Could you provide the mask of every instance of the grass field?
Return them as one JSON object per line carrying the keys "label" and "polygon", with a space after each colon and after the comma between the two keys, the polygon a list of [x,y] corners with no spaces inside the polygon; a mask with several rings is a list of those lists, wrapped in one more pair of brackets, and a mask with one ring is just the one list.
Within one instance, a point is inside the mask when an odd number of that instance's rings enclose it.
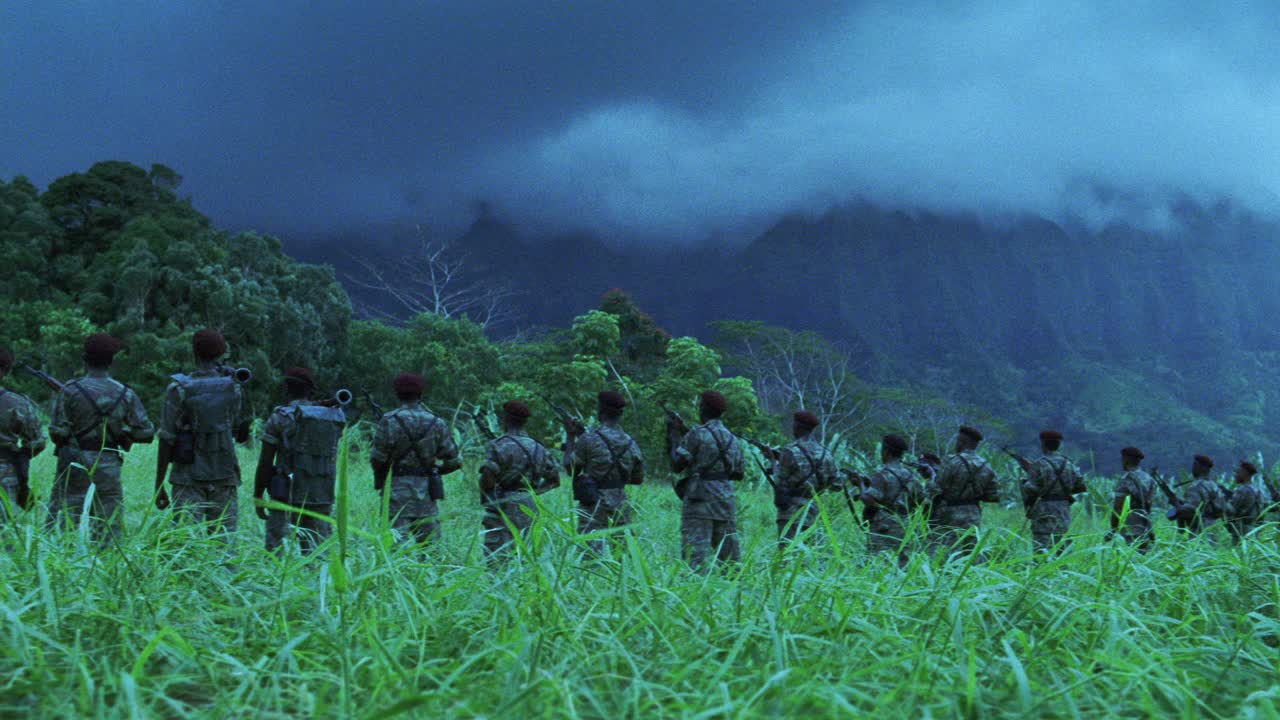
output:
{"label": "grass field", "polygon": [[[46,534],[34,512],[6,530],[10,552],[1,555],[0,716],[57,717],[747,717],[1280,717],[1279,555],[1272,530],[1241,548],[1172,542],[1162,519],[1160,547],[1148,556],[1102,542],[1103,522],[1077,507],[1078,542],[1061,558],[1032,560],[1020,510],[987,509],[989,562],[977,566],[962,556],[940,564],[918,554],[904,571],[863,551],[864,539],[839,496],[825,503],[828,545],[779,559],[769,493],[762,489],[740,491],[744,561],[737,576],[693,574],[678,559],[678,502],[664,483],[632,490],[637,522],[620,561],[579,562],[567,488],[549,493],[531,548],[495,572],[484,565],[479,540],[479,507],[472,474],[450,477],[443,517],[446,541],[423,558],[390,543],[363,458],[351,457],[349,518],[321,561],[264,554],[261,526],[242,487],[241,527],[234,557],[149,507],[154,449],[141,447],[126,462],[129,535],[102,550],[75,533]],[[39,491],[46,489],[53,465],[46,453],[34,466]]]}

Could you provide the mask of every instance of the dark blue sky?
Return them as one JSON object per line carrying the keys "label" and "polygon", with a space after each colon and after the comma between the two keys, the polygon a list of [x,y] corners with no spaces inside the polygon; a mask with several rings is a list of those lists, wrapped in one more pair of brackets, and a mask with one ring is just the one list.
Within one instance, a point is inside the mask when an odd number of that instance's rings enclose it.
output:
{"label": "dark blue sky", "polygon": [[[41,184],[104,159],[167,163],[186,177],[185,191],[220,224],[303,236],[391,220],[446,226],[463,221],[482,198],[524,224],[591,229],[612,236],[693,240],[860,196],[882,202],[944,208],[1072,214],[1098,220],[1137,209],[1150,224],[1162,223],[1161,198],[1178,191],[1273,212],[1280,179],[1280,3],[1242,3],[1222,11],[1202,3],[1076,4],[1015,2],[882,3],[812,2],[558,2],[514,1],[325,3],[31,2],[0,3],[0,177],[24,174]],[[1097,186],[1117,189],[1124,208],[1098,198]]]}

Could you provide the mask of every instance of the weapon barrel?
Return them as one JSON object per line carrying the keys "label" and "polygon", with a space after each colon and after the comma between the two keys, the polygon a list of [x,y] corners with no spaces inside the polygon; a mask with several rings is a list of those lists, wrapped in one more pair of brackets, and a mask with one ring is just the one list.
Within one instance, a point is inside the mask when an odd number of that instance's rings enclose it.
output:
{"label": "weapon barrel", "polygon": [[232,378],[234,382],[244,385],[253,379],[253,373],[249,368],[243,367],[238,368],[220,365],[217,369],[224,374]]}
{"label": "weapon barrel", "polygon": [[60,392],[64,389],[63,384],[48,374],[26,363],[19,364],[25,371],[43,381],[49,387],[55,391]]}

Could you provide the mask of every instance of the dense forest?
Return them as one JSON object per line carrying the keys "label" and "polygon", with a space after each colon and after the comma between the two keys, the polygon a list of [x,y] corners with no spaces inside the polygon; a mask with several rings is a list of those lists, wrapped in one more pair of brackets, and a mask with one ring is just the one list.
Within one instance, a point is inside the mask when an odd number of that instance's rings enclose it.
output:
{"label": "dense forest", "polygon": [[[1043,425],[1056,425],[1073,437],[1072,453],[1100,469],[1112,469],[1114,447],[1139,443],[1171,467],[1195,451],[1242,456],[1276,451],[1267,431],[1280,417],[1280,383],[1271,370],[1280,354],[1280,331],[1272,325],[1280,300],[1265,291],[1268,269],[1280,265],[1280,251],[1264,241],[1275,229],[1228,209],[1181,208],[1174,230],[1160,235],[1120,225],[1097,230],[1027,217],[996,226],[973,217],[910,213],[852,204],[816,218],[789,218],[738,248],[680,247],[643,251],[610,245],[586,234],[528,239],[485,208],[466,234],[449,240],[386,228],[371,236],[285,246],[313,264],[289,257],[274,236],[218,229],[181,194],[181,176],[169,168],[106,161],[55,181],[43,192],[21,176],[0,185],[0,251],[10,271],[0,335],[19,357],[62,378],[78,372],[80,339],[99,328],[127,340],[117,372],[155,406],[169,375],[187,366],[189,332],[207,326],[223,330],[233,345],[232,361],[254,370],[252,397],[259,416],[275,401],[280,370],[295,363],[314,367],[327,390],[347,386],[361,397],[389,404],[388,380],[397,370],[416,369],[432,380],[428,403],[441,414],[473,413],[513,396],[540,407],[543,434],[555,430],[548,400],[588,415],[597,389],[621,387],[635,399],[635,426],[656,451],[664,403],[688,413],[696,390],[714,384],[734,398],[736,431],[777,438],[785,412],[803,404],[824,414],[830,440],[870,446],[887,428],[905,432],[924,448],[936,449],[962,419],[984,424],[996,440],[1022,446]],[[39,399],[48,392],[26,377],[13,379]]]}

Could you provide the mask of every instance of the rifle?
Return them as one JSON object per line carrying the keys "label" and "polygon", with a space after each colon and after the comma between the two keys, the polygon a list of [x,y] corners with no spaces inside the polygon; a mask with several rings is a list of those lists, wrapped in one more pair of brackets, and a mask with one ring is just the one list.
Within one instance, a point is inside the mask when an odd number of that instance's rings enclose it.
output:
{"label": "rifle", "polygon": [[470,418],[483,437],[490,442],[497,440],[497,436],[487,422],[483,421],[481,417],[474,413],[460,413]]}
{"label": "rifle", "polygon": [[679,413],[671,409],[659,399],[658,404],[665,413],[667,417],[666,448],[669,457],[674,463],[675,457],[675,451],[680,438],[689,432],[688,426]]}
{"label": "rifle", "polygon": [[585,430],[584,425],[580,419],[567,411],[565,408],[553,402],[545,395],[539,393],[539,396],[554,412],[564,428],[567,437],[575,437],[582,434]]}
{"label": "rifle", "polygon": [[1015,460],[1019,466],[1028,476],[1031,474],[1032,462],[1024,456],[1011,450],[1007,446],[1003,446],[999,449],[1005,454]]}
{"label": "rifle", "polygon": [[27,372],[44,382],[48,387],[56,392],[62,392],[64,389],[64,384],[54,378],[50,375],[26,363],[20,363],[20,367]]}
{"label": "rifle", "polygon": [[375,400],[370,392],[366,391],[365,390],[364,395],[366,402],[376,415],[375,420],[381,420],[385,413],[379,403]]}
{"label": "rifle", "polygon": [[1170,503],[1170,508],[1166,515],[1167,519],[1173,520],[1177,518],[1179,508],[1183,503],[1174,491],[1167,483],[1156,468],[1153,468],[1151,474],[1153,479],[1164,494]]}
{"label": "rifle", "polygon": [[908,465],[916,470],[919,475],[924,479],[931,482],[936,476],[936,469],[928,463],[924,462],[913,462]]}
{"label": "rifle", "polygon": [[[850,492],[848,484],[842,482],[841,486],[842,494],[845,498],[847,506],[855,520],[861,526],[865,528],[869,526],[870,521],[876,514],[875,510],[864,505],[864,511],[859,515],[853,503],[855,498]],[[857,489],[857,499],[861,500],[863,493],[870,483],[870,479],[856,472],[846,468],[839,468],[840,475],[844,478],[850,480]]]}

